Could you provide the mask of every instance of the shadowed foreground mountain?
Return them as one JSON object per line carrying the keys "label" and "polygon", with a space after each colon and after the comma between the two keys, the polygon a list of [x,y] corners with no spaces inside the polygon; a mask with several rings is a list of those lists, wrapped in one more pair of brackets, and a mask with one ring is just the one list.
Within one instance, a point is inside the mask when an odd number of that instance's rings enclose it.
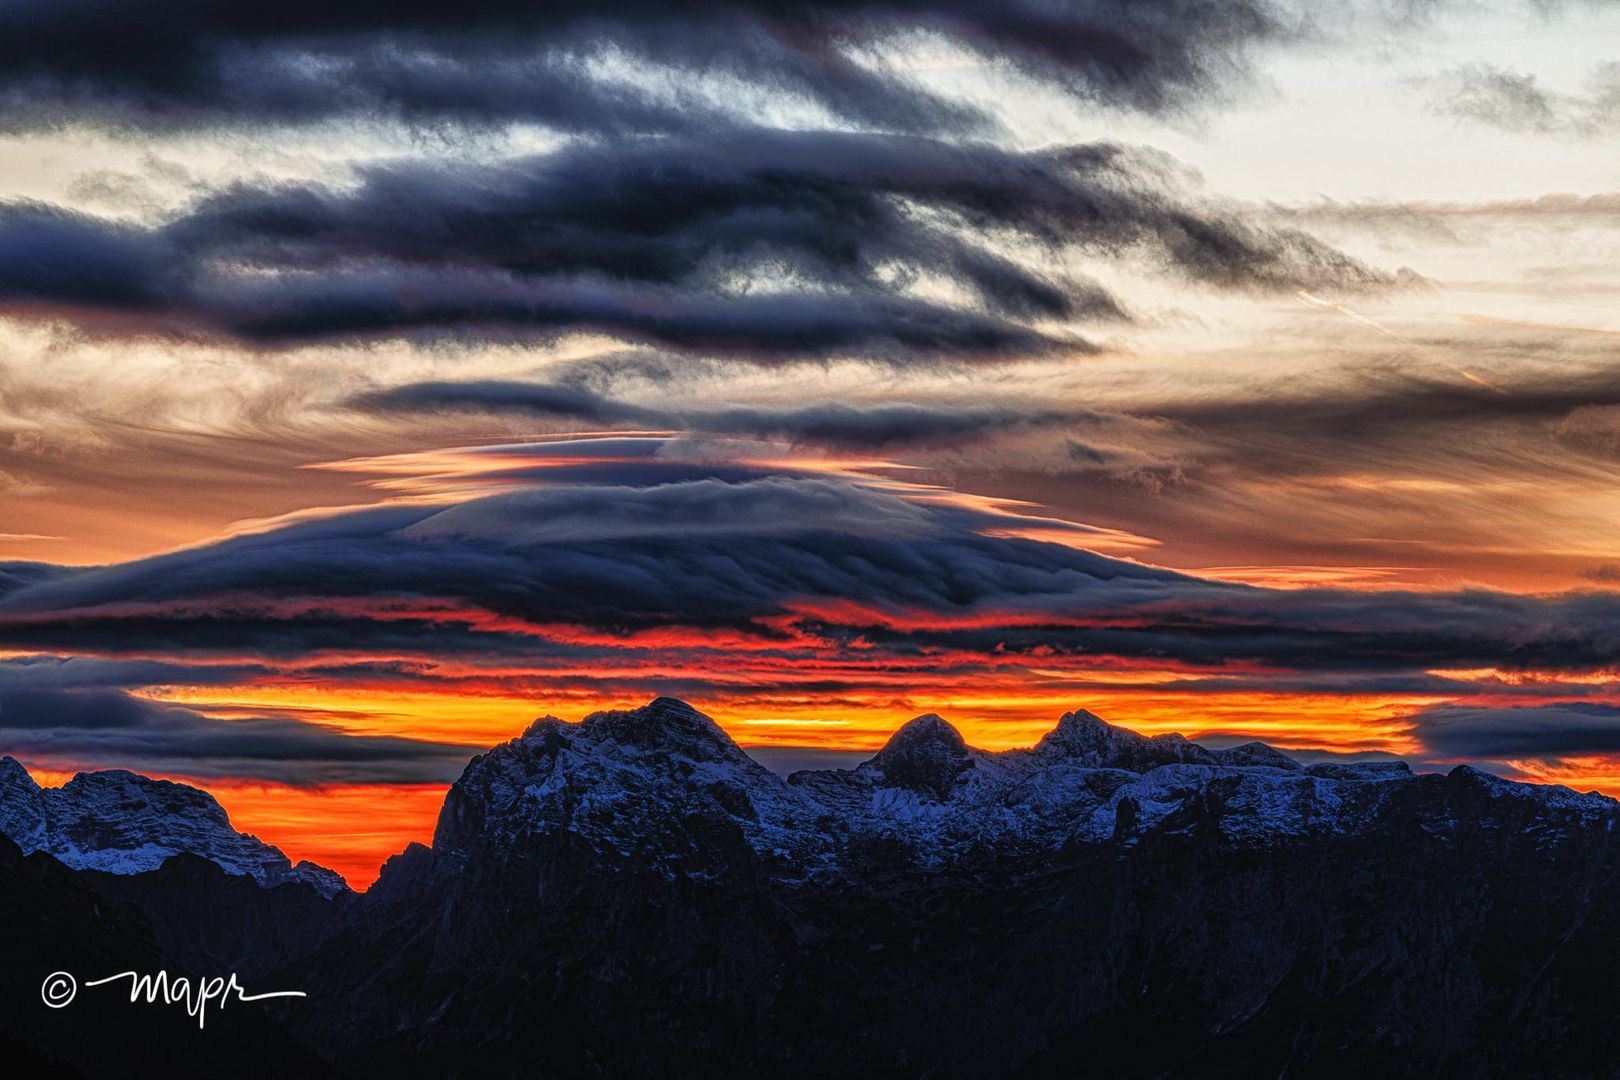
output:
{"label": "shadowed foreground mountain", "polygon": [[[196,856],[176,855],[154,872],[25,875],[19,890],[92,890],[117,917],[138,921],[168,964],[306,991],[307,1000],[266,1014],[338,1072],[422,1076],[1074,1076],[1346,1075],[1608,1075],[1620,1046],[1615,801],[1504,781],[1463,766],[1446,775],[1414,775],[1398,763],[1305,766],[1259,743],[1215,752],[1174,735],[1147,739],[1075,711],[1031,750],[976,751],[939,717],[916,718],[859,768],[773,775],[706,718],[680,701],[662,700],[569,725],[549,718],[473,760],[447,797],[431,848],[414,845],[390,860],[369,893],[322,896],[310,882],[261,883]],[[0,1022],[27,1025],[27,1009]]]}

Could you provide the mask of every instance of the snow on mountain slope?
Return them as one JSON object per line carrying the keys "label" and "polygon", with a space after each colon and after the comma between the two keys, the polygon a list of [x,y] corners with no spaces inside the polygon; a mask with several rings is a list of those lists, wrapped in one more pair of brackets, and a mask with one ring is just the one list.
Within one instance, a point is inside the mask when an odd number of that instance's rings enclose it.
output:
{"label": "snow on mountain slope", "polygon": [[1069,712],[1034,748],[993,753],[969,747],[951,724],[930,714],[903,725],[877,754],[853,770],[806,770],[781,778],[750,759],[712,720],[678,699],[661,698],[639,709],[598,713],[575,725],[544,717],[520,737],[475,758],[447,797],[435,840],[434,851],[460,859],[522,850],[526,836],[562,830],[577,835],[611,858],[641,864],[652,859],[670,874],[691,871],[684,855],[658,850],[664,823],[706,814],[731,820],[750,846],[781,880],[844,877],[853,854],[884,844],[914,866],[937,868],[1058,848],[1071,843],[1117,842],[1128,847],[1149,831],[1212,826],[1227,845],[1263,846],[1295,838],[1356,833],[1385,815],[1409,813],[1440,829],[1447,826],[1427,804],[1439,793],[1478,789],[1487,799],[1470,803],[1488,816],[1491,799],[1510,798],[1550,825],[1607,823],[1620,814],[1620,802],[1559,788],[1512,783],[1469,769],[1447,777],[1415,775],[1401,762],[1305,766],[1261,742],[1213,752],[1176,734],[1149,738],[1107,724],[1087,711]]}
{"label": "snow on mountain slope", "polygon": [[44,850],[71,868],[131,874],[157,869],[168,857],[185,851],[209,859],[231,874],[250,876],[264,886],[303,881],[329,897],[348,887],[339,874],[304,860],[295,865],[280,850],[233,828],[223,807],[209,793],[187,785],[149,778],[122,770],[79,773],[60,788],[41,788],[21,764],[9,757],[0,757],[0,829],[26,853]]}

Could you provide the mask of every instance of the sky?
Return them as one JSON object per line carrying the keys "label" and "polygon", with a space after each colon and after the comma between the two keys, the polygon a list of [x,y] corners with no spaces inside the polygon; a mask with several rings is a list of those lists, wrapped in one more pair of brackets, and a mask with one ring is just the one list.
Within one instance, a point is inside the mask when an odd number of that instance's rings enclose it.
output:
{"label": "sky", "polygon": [[874,749],[908,717],[937,711],[984,748],[1027,746],[1074,707],[1143,732],[1268,742],[1304,754],[1395,754],[1433,770],[1468,761],[1506,776],[1620,794],[1620,379],[1612,357],[1620,338],[1620,3],[1366,0],[1331,6],[1272,0],[860,0],[426,4],[20,0],[0,6],[0,748],[52,783],[83,769],[124,767],[208,787],[243,829],[367,884],[387,855],[430,837],[442,794],[471,755],[549,714],[569,719],[671,693],[783,762]]}

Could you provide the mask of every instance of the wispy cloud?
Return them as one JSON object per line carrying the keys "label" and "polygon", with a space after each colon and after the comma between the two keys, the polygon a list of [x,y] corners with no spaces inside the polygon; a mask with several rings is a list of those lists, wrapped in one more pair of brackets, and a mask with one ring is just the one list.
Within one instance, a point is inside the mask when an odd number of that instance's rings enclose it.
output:
{"label": "wispy cloud", "polygon": [[1564,93],[1550,89],[1535,75],[1481,63],[1455,68],[1427,80],[1432,108],[1446,115],[1516,133],[1547,134],[1575,137],[1597,137],[1612,133],[1620,122],[1620,64],[1606,62],[1589,73],[1583,93]]}

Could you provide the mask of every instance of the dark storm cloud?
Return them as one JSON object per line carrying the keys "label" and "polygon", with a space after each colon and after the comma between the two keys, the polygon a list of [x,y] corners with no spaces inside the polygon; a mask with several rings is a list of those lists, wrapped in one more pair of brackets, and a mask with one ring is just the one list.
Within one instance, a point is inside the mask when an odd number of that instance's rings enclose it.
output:
{"label": "dark storm cloud", "polygon": [[[1418,670],[1390,673],[1376,671],[1327,669],[1301,672],[1229,675],[1225,674],[1179,678],[1173,684],[1177,691],[1218,693],[1258,693],[1284,695],[1386,697],[1474,698],[1485,694],[1492,698],[1545,699],[1550,689],[1544,680],[1514,681],[1499,679],[1457,678]],[[1557,684],[1556,693],[1561,697],[1605,698],[1620,688],[1620,683],[1566,682]],[[1154,678],[1132,684],[1113,677],[1094,686],[1099,690],[1128,687],[1141,690],[1163,690],[1166,684]],[[1065,683],[1082,689],[1084,684],[1072,678]]]}
{"label": "dark storm cloud", "polygon": [[202,201],[164,231],[181,250],[254,265],[315,270],[369,258],[403,266],[471,265],[528,276],[588,274],[655,285],[706,284],[764,263],[789,276],[828,284],[878,286],[892,263],[950,278],[1003,314],[1120,318],[1114,302],[1093,283],[1050,278],[994,250],[995,230],[1044,247],[1113,254],[1133,245],[1188,278],[1222,287],[1276,289],[1387,284],[1389,279],[1296,230],[1256,228],[1187,189],[1177,164],[1153,152],[1106,142],[1021,153],[984,144],[845,132],[735,129],[698,138],[638,139],[578,144],[547,154],[478,167],[402,164],[362,168],[359,186],[340,190],[311,185],[231,188]]}
{"label": "dark storm cloud", "polygon": [[856,449],[876,449],[937,444],[959,445],[964,441],[1024,430],[1082,425],[1096,416],[1084,410],[1023,408],[989,405],[944,407],[901,402],[858,406],[829,400],[802,406],[652,407],[616,400],[576,386],[489,380],[485,381],[416,383],[367,394],[353,402],[364,408],[412,412],[452,410],[525,415],[568,422],[786,440],[790,443]]}
{"label": "dark storm cloud", "polygon": [[[1127,317],[1119,303],[1093,281],[1039,270],[1018,248],[1105,258],[1131,257],[1208,286],[1239,290],[1378,287],[1394,280],[1294,229],[1256,227],[1184,188],[1173,165],[1151,153],[1103,143],[1021,154],[987,145],[851,133],[750,130],[696,140],[666,138],[583,145],[492,166],[398,164],[361,169],[357,186],[340,190],[312,184],[241,185],[207,196],[176,218],[146,230],[32,203],[0,204],[0,309],[109,320],[124,330],[226,337],[267,345],[447,332],[543,339],[574,331],[597,331],[658,346],[766,360],[837,355],[976,359],[1090,348],[1075,336],[1036,329],[1035,320],[1117,321]],[[922,300],[907,290],[922,276],[950,281],[973,298],[956,304]]]}
{"label": "dark storm cloud", "polygon": [[748,747],[745,753],[773,772],[785,777],[797,771],[812,769],[852,769],[873,757],[872,751],[854,751],[799,747]]}
{"label": "dark storm cloud", "polygon": [[739,483],[692,481],[650,487],[564,486],[475,499],[449,507],[392,507],[353,513],[116,566],[73,571],[0,598],[0,642],[19,647],[87,650],[252,648],[257,656],[390,647],[447,656],[461,649],[543,656],[550,644],[540,628],[563,624],[610,636],[662,627],[726,630],[790,646],[802,635],[901,662],[930,662],[942,655],[1132,657],[1196,666],[1402,673],[1433,667],[1483,667],[1550,672],[1602,669],[1620,663],[1620,599],[1608,592],[1539,597],[1490,592],[1272,590],[1202,580],[1060,545],[998,535],[1019,522],[1009,515],[908,501],[883,491],[834,480],[776,476]]}
{"label": "dark storm cloud", "polygon": [[1416,725],[1415,733],[1429,753],[1441,758],[1478,758],[1503,760],[1620,754],[1620,707],[1593,703],[1566,703],[1531,706],[1491,707],[1444,705],[1422,709],[1411,718]]}
{"label": "dark storm cloud", "polygon": [[766,362],[847,354],[888,360],[919,355],[949,359],[986,359],[1043,354],[1059,346],[1089,352],[1085,342],[1055,338],[996,315],[941,305],[873,289],[834,295],[810,292],[732,295],[593,278],[537,278],[465,267],[355,266],[318,271],[278,268],[268,275],[242,274],[211,262],[207,253],[186,251],[161,232],[148,233],[36,206],[0,207],[0,311],[74,319],[120,332],[236,340],[262,346],[445,334],[486,339],[547,340],[572,332],[600,332],[637,342]]}
{"label": "dark storm cloud", "polygon": [[494,124],[526,120],[566,130],[661,130],[706,127],[727,108],[686,94],[652,93],[599,70],[603,62],[633,71],[655,64],[675,85],[700,73],[812,102],[847,120],[897,130],[961,129],[986,123],[973,109],[939,99],[902,75],[861,63],[854,56],[920,33],[1084,97],[1149,110],[1173,109],[1197,100],[1243,70],[1245,53],[1255,44],[1294,37],[1302,19],[1286,5],[1265,0],[1139,0],[1135,3],[950,0],[916,3],[905,0],[703,0],[673,6],[629,0],[543,3],[477,0],[448,5],[420,0],[383,5],[369,0],[242,0],[234,3],[164,0],[134,6],[114,0],[20,0],[0,7],[0,116],[11,130],[50,129],[66,123],[170,129],[310,121],[335,116]]}
{"label": "dark storm cloud", "polygon": [[920,658],[938,650],[1010,655],[1150,657],[1162,662],[1199,666],[1258,664],[1264,668],[1347,673],[1410,672],[1433,668],[1498,667],[1512,671],[1577,672],[1607,668],[1620,659],[1620,644],[1613,635],[1620,604],[1612,595],[1574,594],[1545,598],[1481,590],[1436,593],[1230,587],[1184,578],[1178,582],[1151,584],[1126,580],[1039,595],[1009,595],[1000,599],[1008,612],[1048,614],[1051,619],[987,620],[965,626],[891,625],[878,618],[849,617],[807,621],[808,629],[831,638]]}
{"label": "dark storm cloud", "polygon": [[[1105,142],[1022,153],[985,144],[846,132],[736,129],[695,139],[664,138],[576,144],[551,153],[489,165],[392,164],[361,168],[359,186],[340,190],[313,185],[232,188],[205,199],[165,231],[181,249],[249,263],[316,269],[368,257],[408,266],[463,262],[523,274],[591,273],[661,285],[710,279],[762,261],[810,278],[877,283],[882,265],[894,261],[954,278],[1002,310],[1051,315],[1117,315],[1094,285],[1052,281],[989,250],[982,234],[997,229],[1051,247],[1070,245],[1108,253],[1136,243],[1189,277],[1226,287],[1283,287],[1381,284],[1383,277],[1297,231],[1256,229],[1187,190],[1175,163],[1153,152]],[[920,220],[916,206],[945,215],[942,222]],[[973,231],[973,238],[940,226],[952,223]]]}
{"label": "dark storm cloud", "polygon": [[0,752],[40,762],[70,761],[81,768],[103,765],[183,773],[190,776],[244,778],[303,785],[354,783],[445,783],[454,779],[477,748],[390,736],[346,734],[333,728],[278,716],[219,720],[196,711],[146,700],[118,690],[41,687],[0,677]]}
{"label": "dark storm cloud", "polygon": [[[51,610],[206,601],[201,611],[229,614],[223,596],[275,600],[301,596],[330,602],[330,613],[345,614],[345,599],[449,600],[521,619],[543,621],[557,616],[591,626],[734,625],[781,611],[794,596],[870,599],[886,604],[948,609],[1023,600],[1039,604],[1061,600],[1063,582],[1134,595],[1138,585],[1181,580],[1174,574],[1053,545],[995,540],[974,534],[972,527],[1009,523],[999,516],[915,504],[881,492],[833,480],[764,477],[734,484],[702,479],[647,487],[566,486],[476,499],[446,508],[398,507],[364,511],[127,564],[87,570],[0,600],[0,618],[14,614],[31,623]],[[0,633],[31,633],[18,624]]]}

